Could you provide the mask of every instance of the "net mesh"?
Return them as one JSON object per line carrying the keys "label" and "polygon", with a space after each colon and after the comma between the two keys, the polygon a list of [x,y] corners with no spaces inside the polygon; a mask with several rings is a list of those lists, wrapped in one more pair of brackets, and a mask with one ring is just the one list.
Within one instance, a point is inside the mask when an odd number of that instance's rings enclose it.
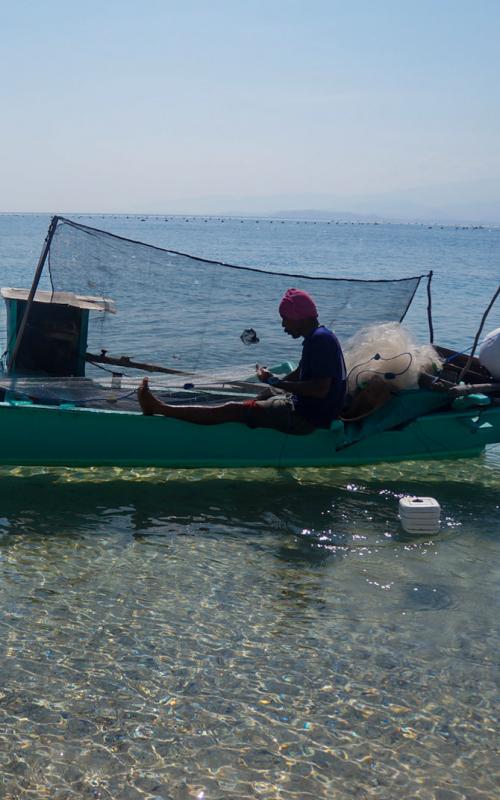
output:
{"label": "net mesh", "polygon": [[[99,324],[92,323],[89,328],[89,345],[147,360],[152,360],[188,371],[195,371],[235,365],[249,359],[269,363],[297,357],[297,346],[282,334],[277,310],[281,297],[291,285],[307,291],[316,299],[322,323],[335,330],[341,340],[350,336],[363,325],[389,320],[402,321],[422,276],[382,281],[309,277],[247,268],[213,262],[129,240],[60,218],[50,245],[48,260],[52,290],[112,298],[116,303],[117,315],[101,315]],[[257,340],[245,345],[243,331],[253,330]]]}
{"label": "net mesh", "polygon": [[[117,314],[90,312],[87,350],[96,355],[106,349],[108,356],[126,356],[134,361],[156,364],[185,373],[203,373],[203,380],[197,379],[198,385],[211,386],[216,383],[230,390],[228,382],[247,379],[256,363],[270,366],[285,362],[296,364],[300,355],[300,344],[283,334],[277,309],[282,295],[291,286],[308,291],[316,300],[321,322],[332,328],[343,342],[363,325],[403,320],[424,275],[394,280],[369,280],[317,277],[269,271],[210,261],[130,240],[62,218],[57,218],[46,261],[52,291],[104,298],[114,302]],[[185,376],[163,376],[155,381],[171,392],[187,383]],[[88,391],[84,383],[78,386],[78,397]],[[138,375],[138,371],[128,370],[129,375]]]}

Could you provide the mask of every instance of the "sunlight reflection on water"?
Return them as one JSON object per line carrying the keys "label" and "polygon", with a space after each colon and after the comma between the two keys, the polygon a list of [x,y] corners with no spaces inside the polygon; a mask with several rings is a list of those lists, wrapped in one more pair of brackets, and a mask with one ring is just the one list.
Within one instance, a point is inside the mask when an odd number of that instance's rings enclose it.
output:
{"label": "sunlight reflection on water", "polygon": [[[3,732],[0,736],[5,792],[58,790],[61,796],[213,797],[391,797],[395,786],[405,796],[431,796],[437,788],[494,798],[493,746],[495,630],[493,562],[498,528],[498,476],[495,452],[464,462],[416,463],[338,470],[287,470],[163,472],[159,470],[2,470],[3,502],[0,539]],[[435,493],[444,509],[442,531],[429,539],[405,537],[397,519],[397,497],[405,493]]]}

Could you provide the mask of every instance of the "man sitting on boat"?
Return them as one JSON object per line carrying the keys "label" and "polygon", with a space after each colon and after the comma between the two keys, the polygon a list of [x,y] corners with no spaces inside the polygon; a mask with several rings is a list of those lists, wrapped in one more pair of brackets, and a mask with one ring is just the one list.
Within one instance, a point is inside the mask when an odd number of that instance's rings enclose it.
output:
{"label": "man sitting on boat", "polygon": [[138,391],[138,400],[145,416],[156,414],[204,425],[238,422],[253,427],[273,428],[286,433],[301,435],[308,434],[319,428],[329,428],[332,421],[339,416],[343,406],[346,392],[346,369],[340,344],[335,334],[319,322],[315,302],[308,293],[292,287],[284,295],[279,306],[284,331],[294,338],[304,337],[302,355],[298,368],[283,378],[273,375],[266,369],[257,365],[257,376],[261,382],[268,384],[269,388],[253,400],[228,402],[217,406],[183,405],[164,404],[149,391],[148,380],[144,379]]}

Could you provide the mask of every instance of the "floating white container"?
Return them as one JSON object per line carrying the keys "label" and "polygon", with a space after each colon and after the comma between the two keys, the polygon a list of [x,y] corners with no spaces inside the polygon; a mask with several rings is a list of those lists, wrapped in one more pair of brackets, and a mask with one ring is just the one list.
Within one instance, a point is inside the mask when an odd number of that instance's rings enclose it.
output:
{"label": "floating white container", "polygon": [[399,514],[402,526],[406,532],[414,534],[424,534],[437,533],[440,528],[440,521],[441,507],[437,500],[431,497],[419,497],[405,496],[399,500]]}

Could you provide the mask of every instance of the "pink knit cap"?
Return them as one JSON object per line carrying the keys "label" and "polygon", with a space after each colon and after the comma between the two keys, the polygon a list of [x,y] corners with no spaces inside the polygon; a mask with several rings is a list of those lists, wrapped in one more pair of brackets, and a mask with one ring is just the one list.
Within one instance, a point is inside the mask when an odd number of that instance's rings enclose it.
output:
{"label": "pink knit cap", "polygon": [[310,318],[316,318],[318,314],[315,303],[309,294],[301,290],[294,288],[289,288],[281,300],[279,307],[279,312],[282,317],[297,321]]}

